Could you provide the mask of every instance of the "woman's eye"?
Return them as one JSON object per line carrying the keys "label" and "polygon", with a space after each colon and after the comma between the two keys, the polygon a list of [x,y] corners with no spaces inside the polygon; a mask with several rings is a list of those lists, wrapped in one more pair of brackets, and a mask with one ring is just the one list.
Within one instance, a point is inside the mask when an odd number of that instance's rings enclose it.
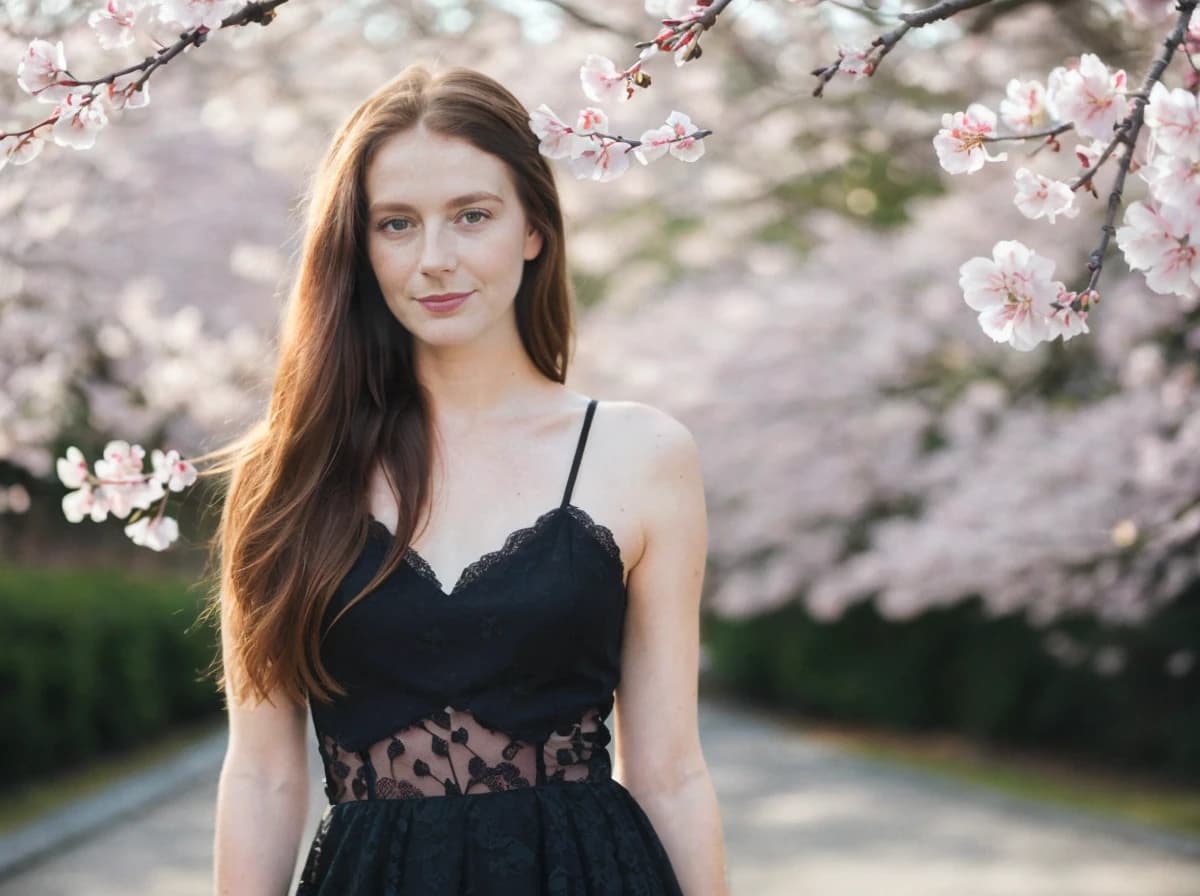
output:
{"label": "woman's eye", "polygon": [[[406,227],[402,229],[393,228],[389,225],[396,224],[406,224],[409,222],[405,219],[395,218],[397,219],[388,219],[380,223],[379,229],[394,233],[402,232],[411,228]],[[475,220],[469,221],[466,223],[473,224],[481,223],[491,216],[488,212],[481,210],[469,210],[462,213],[461,217],[465,219],[469,216],[479,216],[480,220]]]}

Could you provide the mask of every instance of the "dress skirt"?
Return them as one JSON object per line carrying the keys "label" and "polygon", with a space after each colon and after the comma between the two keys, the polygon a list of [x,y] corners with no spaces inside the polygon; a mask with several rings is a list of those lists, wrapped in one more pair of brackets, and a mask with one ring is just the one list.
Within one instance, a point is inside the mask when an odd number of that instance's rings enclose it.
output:
{"label": "dress skirt", "polygon": [[354,800],[332,804],[326,809],[310,847],[295,896],[683,896],[666,851],[641,806],[619,781],[610,779],[571,781],[501,791],[414,799]]}

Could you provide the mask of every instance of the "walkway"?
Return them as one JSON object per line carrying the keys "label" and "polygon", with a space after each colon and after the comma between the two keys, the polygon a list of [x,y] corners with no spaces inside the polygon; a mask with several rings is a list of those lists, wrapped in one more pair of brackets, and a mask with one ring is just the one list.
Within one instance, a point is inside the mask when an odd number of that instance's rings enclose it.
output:
{"label": "walkway", "polygon": [[[702,737],[722,808],[734,896],[795,896],[800,893],[929,896],[1196,896],[1200,891],[1200,847],[1189,854],[1140,829],[1040,807],[846,756],[762,715],[725,702],[703,701],[701,709]],[[211,864],[216,773],[149,812],[135,814],[41,864],[0,883],[0,896],[124,896],[131,893],[170,896],[212,896]],[[324,807],[315,748],[310,816],[304,847]]]}

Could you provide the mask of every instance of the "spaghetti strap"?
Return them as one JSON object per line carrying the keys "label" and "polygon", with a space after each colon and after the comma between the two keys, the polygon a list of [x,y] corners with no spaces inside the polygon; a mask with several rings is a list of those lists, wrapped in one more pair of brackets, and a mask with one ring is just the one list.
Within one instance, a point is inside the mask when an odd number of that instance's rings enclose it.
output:
{"label": "spaghetti strap", "polygon": [[570,501],[576,477],[581,460],[591,423],[598,400],[594,398],[589,401],[567,484],[560,507],[566,507]]}

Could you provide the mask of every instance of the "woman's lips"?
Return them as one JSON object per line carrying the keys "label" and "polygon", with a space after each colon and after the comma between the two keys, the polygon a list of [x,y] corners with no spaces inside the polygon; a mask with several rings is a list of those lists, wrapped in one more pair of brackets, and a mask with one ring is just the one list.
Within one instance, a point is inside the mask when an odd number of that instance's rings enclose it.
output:
{"label": "woman's lips", "polygon": [[454,295],[450,298],[440,300],[432,299],[417,299],[426,309],[434,312],[443,313],[452,311],[462,305],[471,294],[471,292]]}

